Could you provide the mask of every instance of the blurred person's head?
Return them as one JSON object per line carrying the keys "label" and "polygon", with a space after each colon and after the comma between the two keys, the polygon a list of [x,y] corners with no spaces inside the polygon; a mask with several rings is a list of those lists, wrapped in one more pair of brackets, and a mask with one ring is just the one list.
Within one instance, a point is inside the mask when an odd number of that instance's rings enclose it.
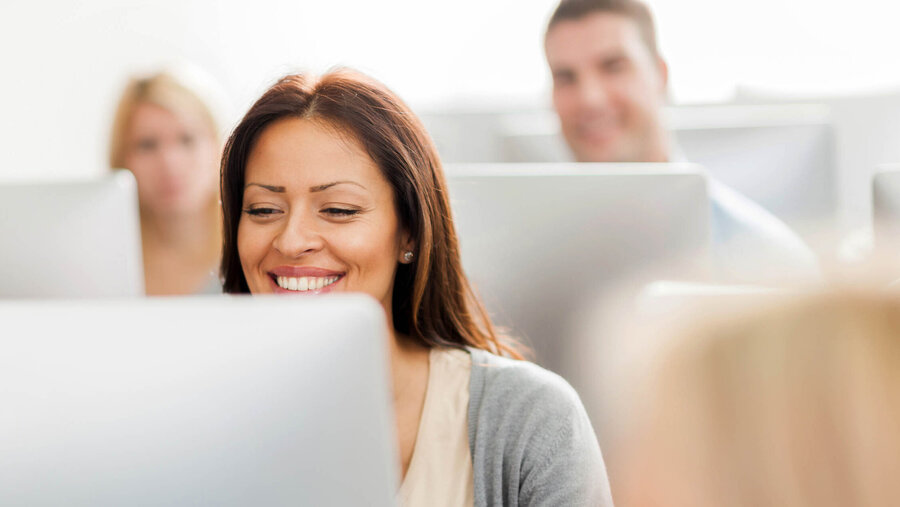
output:
{"label": "blurred person's head", "polygon": [[442,168],[435,146],[422,124],[404,102],[381,83],[350,70],[338,70],[317,78],[292,74],[279,80],[251,107],[229,138],[223,156],[221,190],[225,225],[222,270],[225,292],[233,293],[313,295],[330,292],[363,292],[380,301],[395,331],[423,346],[469,346],[517,355],[500,342],[463,271]]}
{"label": "blurred person's head", "polygon": [[616,454],[612,468],[620,474],[612,482],[618,505],[633,506],[867,506],[900,504],[900,486],[895,485],[900,466],[900,299],[883,296],[829,295],[794,301],[783,300],[777,308],[726,318],[684,336],[663,357],[654,373],[649,376],[622,447]]}
{"label": "blurred person's head", "polygon": [[124,168],[130,170],[137,180],[142,216],[163,219],[175,218],[216,209],[221,141],[220,126],[208,96],[188,79],[175,72],[166,71],[148,76],[131,79],[123,91],[115,113],[110,145],[110,164],[112,168]]}
{"label": "blurred person's head", "polygon": [[668,162],[668,138],[661,117],[666,95],[668,75],[667,66],[658,51],[653,19],[648,8],[638,0],[562,0],[549,21],[545,37],[545,52],[553,82],[553,103],[560,120],[563,135],[577,160],[583,162]]}

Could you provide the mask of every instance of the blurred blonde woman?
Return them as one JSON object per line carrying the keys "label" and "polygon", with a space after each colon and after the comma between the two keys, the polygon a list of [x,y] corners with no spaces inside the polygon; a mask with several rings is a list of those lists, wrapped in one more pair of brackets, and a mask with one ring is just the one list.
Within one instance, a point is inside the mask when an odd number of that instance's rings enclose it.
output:
{"label": "blurred blonde woman", "polygon": [[203,88],[186,72],[167,71],[144,77],[131,79],[124,89],[115,114],[110,145],[110,163],[112,168],[130,169],[138,182],[146,290],[148,295],[170,295],[222,291],[216,275],[221,246],[221,224],[218,202],[218,169],[222,145],[222,137],[216,109],[210,106],[209,97],[198,91]]}
{"label": "blurred blonde woman", "polygon": [[694,335],[667,354],[645,392],[645,403],[632,423],[613,485],[617,506],[877,506],[900,505],[900,344],[900,303],[896,298],[854,295],[827,295],[794,302],[756,314],[722,322]]}

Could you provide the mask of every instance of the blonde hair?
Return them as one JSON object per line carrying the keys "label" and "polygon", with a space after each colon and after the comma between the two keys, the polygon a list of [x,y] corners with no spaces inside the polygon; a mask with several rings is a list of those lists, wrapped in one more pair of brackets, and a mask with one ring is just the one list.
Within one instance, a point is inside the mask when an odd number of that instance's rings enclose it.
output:
{"label": "blonde hair", "polygon": [[626,448],[640,451],[627,457],[623,485],[625,505],[640,505],[668,498],[667,505],[795,506],[900,505],[900,486],[895,485],[900,469],[900,300],[884,295],[841,294],[817,296],[783,305],[779,308],[722,322],[696,334],[671,352],[650,381],[647,402]]}
{"label": "blonde hair", "polygon": [[128,129],[137,106],[141,104],[152,104],[178,114],[187,113],[201,119],[219,146],[223,139],[220,105],[214,103],[221,99],[214,96],[219,92],[211,90],[209,85],[186,71],[166,70],[148,76],[131,78],[126,85],[117,105],[112,126],[109,149],[109,162],[111,168],[123,168],[128,139]]}

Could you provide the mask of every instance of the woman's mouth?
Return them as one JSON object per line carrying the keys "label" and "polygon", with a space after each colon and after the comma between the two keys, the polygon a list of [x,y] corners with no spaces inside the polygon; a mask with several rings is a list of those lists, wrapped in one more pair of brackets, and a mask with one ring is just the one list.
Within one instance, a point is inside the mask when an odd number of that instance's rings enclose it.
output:
{"label": "woman's mouth", "polygon": [[339,280],[342,276],[314,277],[307,276],[303,277],[273,276],[273,280],[278,287],[285,290],[297,292],[304,292],[319,291],[330,286]]}

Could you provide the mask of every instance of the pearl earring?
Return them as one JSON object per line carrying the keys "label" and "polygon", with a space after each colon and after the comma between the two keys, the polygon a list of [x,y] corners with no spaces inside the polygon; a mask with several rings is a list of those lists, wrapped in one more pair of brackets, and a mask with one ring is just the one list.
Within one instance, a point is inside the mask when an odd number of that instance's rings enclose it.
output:
{"label": "pearl earring", "polygon": [[403,262],[408,263],[412,262],[412,261],[414,257],[414,253],[411,251],[406,251],[403,255]]}

